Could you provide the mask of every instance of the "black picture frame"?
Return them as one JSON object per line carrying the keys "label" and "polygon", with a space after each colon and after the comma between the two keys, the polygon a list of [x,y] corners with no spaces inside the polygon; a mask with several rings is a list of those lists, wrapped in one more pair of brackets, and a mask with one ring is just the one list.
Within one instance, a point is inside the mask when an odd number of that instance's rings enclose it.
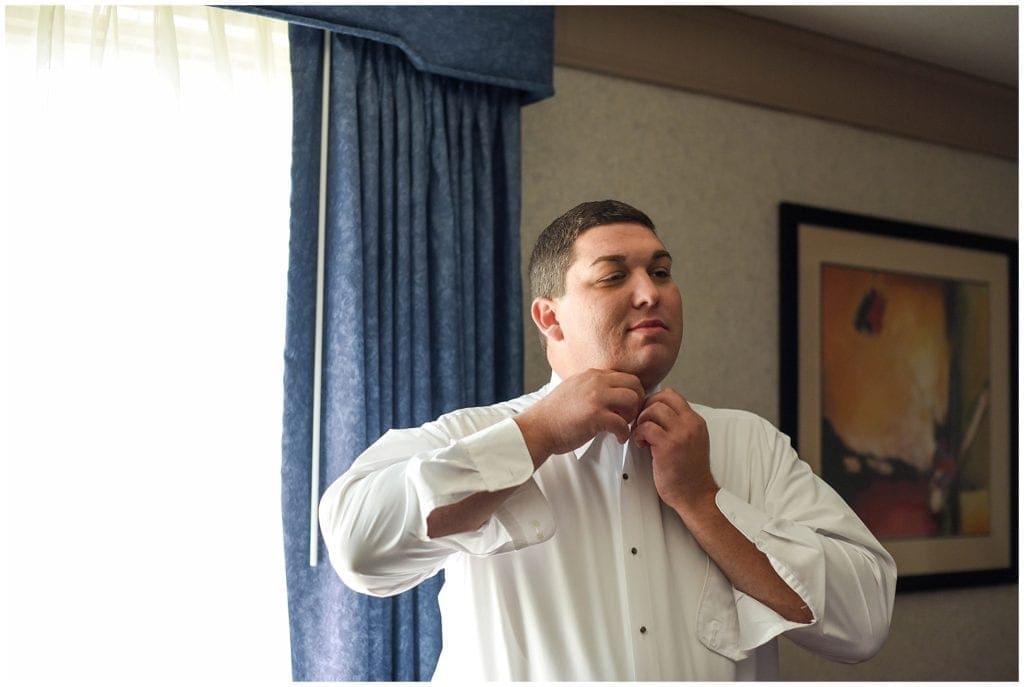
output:
{"label": "black picture frame", "polygon": [[[909,467],[901,459],[877,461],[877,456],[852,451],[826,415],[823,388],[828,391],[830,413],[856,428],[860,419],[848,407],[869,408],[846,399],[871,393],[873,366],[861,365],[845,373],[843,365],[855,365],[859,354],[843,357],[834,341],[872,334],[869,322],[853,322],[854,334],[843,329],[858,286],[869,273],[880,279],[921,279],[946,285],[943,291],[981,287],[986,307],[975,310],[987,313],[988,345],[969,344],[989,351],[985,403],[978,403],[973,414],[989,418],[980,424],[956,420],[960,438],[971,444],[979,426],[987,426],[985,462],[973,461],[972,470],[988,470],[989,480],[982,491],[954,492],[957,502],[984,493],[984,514],[987,532],[878,537],[898,562],[898,591],[1012,583],[1018,580],[1017,518],[1018,442],[1017,406],[1018,342],[1018,243],[1010,239],[785,202],[779,205],[780,353],[780,428],[790,436],[801,457],[831,484],[896,484],[903,476],[912,475],[907,484],[920,485],[927,471],[873,473],[874,467]],[[929,487],[942,512],[953,508],[953,497],[941,498],[939,469],[933,465]],[[872,311],[868,300],[875,288],[868,289],[853,319]],[[960,322],[946,299],[944,321]],[[876,379],[882,393],[898,376]],[[958,340],[976,340],[962,323]],[[895,354],[876,355],[872,360],[894,359],[903,352],[894,347]],[[892,394],[880,393],[879,407],[891,402]],[[829,381],[825,381],[823,357],[827,352]],[[852,379],[845,388],[830,380]],[[903,506],[886,503],[894,515]],[[906,290],[889,292],[906,300]],[[954,454],[953,476],[960,467]],[[866,492],[847,491],[863,499]],[[962,417],[967,403],[957,406]],[[967,511],[957,506],[958,519]],[[823,470],[823,452],[829,457]]]}

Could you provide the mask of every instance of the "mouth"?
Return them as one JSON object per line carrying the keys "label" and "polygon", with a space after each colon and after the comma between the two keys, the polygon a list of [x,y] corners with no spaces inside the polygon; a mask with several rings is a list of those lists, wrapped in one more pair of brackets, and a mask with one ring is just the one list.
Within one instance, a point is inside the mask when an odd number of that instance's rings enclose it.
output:
{"label": "mouth", "polygon": [[667,326],[661,319],[646,319],[637,323],[629,328],[629,331],[649,332],[659,330],[668,330]]}

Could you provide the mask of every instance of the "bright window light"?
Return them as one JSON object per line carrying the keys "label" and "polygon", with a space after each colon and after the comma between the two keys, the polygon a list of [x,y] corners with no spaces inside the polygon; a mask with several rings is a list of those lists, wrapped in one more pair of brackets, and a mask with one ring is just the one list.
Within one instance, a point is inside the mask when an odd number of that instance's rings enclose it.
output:
{"label": "bright window light", "polygon": [[249,15],[203,7],[9,7],[5,8],[8,314],[7,454],[9,674],[13,679],[96,680],[288,681],[290,670],[280,500],[280,455],[290,179],[291,98],[286,25]]}

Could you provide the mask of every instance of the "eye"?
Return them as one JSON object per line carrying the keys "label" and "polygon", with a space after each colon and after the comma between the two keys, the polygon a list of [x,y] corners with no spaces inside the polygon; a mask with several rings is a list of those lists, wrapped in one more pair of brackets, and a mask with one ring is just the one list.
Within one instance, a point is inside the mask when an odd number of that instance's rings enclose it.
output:
{"label": "eye", "polygon": [[657,279],[671,279],[671,268],[669,267],[663,266],[654,268],[650,272],[651,276]]}
{"label": "eye", "polygon": [[626,277],[626,273],[622,271],[616,271],[600,279],[601,282],[606,283],[613,283],[622,281]]}

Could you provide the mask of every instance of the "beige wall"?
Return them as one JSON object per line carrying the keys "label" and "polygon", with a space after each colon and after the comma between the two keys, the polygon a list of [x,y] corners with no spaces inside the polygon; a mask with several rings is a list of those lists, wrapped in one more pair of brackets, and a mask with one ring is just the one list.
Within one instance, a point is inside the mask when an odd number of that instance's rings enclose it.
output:
{"label": "beige wall", "polygon": [[[523,111],[523,263],[539,231],[559,214],[580,201],[612,197],[634,204],[650,214],[675,258],[675,271],[683,292],[686,323],[683,354],[666,382],[701,404],[746,408],[778,423],[778,202],[787,201],[1013,238],[1017,238],[1017,163],[672,89],[561,67],[555,69],[556,96]],[[783,648],[783,679],[900,680],[969,679],[1014,680],[1017,676],[1017,586],[899,595],[889,643],[872,663],[851,667],[825,663],[786,642]],[[530,390],[546,381],[549,371],[527,314],[525,383]]]}

